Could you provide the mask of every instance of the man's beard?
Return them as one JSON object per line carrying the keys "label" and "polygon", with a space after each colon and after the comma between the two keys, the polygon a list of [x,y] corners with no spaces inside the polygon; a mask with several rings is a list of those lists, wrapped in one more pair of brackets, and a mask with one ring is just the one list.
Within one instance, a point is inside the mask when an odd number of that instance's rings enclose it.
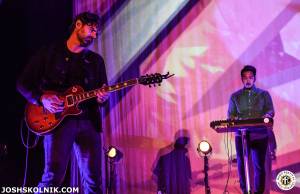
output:
{"label": "man's beard", "polygon": [[80,35],[77,35],[79,42],[80,42],[80,46],[85,47],[86,47],[90,46],[93,42],[93,38],[92,37],[88,37],[84,38],[80,37]]}
{"label": "man's beard", "polygon": [[79,40],[80,42],[80,46],[84,47],[88,47],[89,46],[93,43],[93,39],[91,38],[87,39],[83,39]]}
{"label": "man's beard", "polygon": [[246,83],[245,86],[245,88],[250,89],[253,87],[253,84],[249,83]]}

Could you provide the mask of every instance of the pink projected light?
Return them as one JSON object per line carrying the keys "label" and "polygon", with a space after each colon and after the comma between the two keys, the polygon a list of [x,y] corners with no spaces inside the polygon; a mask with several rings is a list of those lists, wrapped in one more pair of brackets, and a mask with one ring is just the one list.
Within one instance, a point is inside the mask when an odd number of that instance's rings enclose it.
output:
{"label": "pink projected light", "polygon": [[[120,90],[121,99],[114,95],[110,101],[120,100],[110,111],[105,119],[106,141],[123,149],[124,157],[119,165],[119,193],[126,194],[136,193],[143,194],[155,193],[157,186],[153,176],[153,170],[159,156],[170,155],[176,145],[175,133],[185,128],[189,134],[190,140],[184,158],[190,160],[191,172],[190,185],[192,194],[203,193],[203,161],[198,157],[197,146],[201,139],[209,141],[214,150],[210,157],[210,169],[208,173],[212,194],[222,194],[227,180],[228,164],[228,154],[235,158],[234,139],[234,134],[220,135],[210,128],[209,123],[214,120],[226,119],[228,104],[231,93],[242,87],[240,71],[244,65],[251,64],[257,68],[257,86],[270,92],[275,108],[274,131],[277,142],[277,159],[272,164],[272,169],[268,169],[267,179],[271,185],[265,189],[272,194],[283,193],[276,185],[275,178],[280,170],[289,170],[295,173],[298,180],[300,172],[300,129],[300,94],[299,90],[300,82],[300,29],[299,0],[293,0],[255,0],[251,1],[227,0],[225,1],[198,1],[184,17],[166,33],[162,41],[153,44],[153,50],[135,67],[141,75],[157,72],[166,73],[175,73],[174,77],[163,82],[160,87],[152,88],[141,86],[134,87],[126,93]],[[131,34],[138,34],[143,38],[143,33],[135,30],[151,26],[160,29],[161,25],[155,26],[161,16],[148,15],[144,10],[148,8],[146,1],[136,1],[144,6],[135,6],[134,0],[129,2],[133,13],[129,13],[126,5],[122,10],[124,16],[122,26],[126,26],[128,33],[116,31],[123,36],[109,37],[109,33],[104,41],[101,49],[114,51],[114,47],[122,49],[122,41],[126,38],[131,50],[137,50],[133,55],[139,57],[144,45],[135,48],[136,37]],[[231,193],[240,193],[236,163],[231,159],[231,172],[227,190]],[[112,72],[110,76],[117,74],[120,64],[116,65],[113,56],[111,61],[107,61],[108,72]],[[125,21],[133,18],[138,13],[144,13],[142,18],[146,21],[129,25]],[[300,186],[296,184],[291,193],[300,193]],[[120,52],[117,56],[121,59],[129,56]],[[121,67],[128,65],[127,61],[119,60]],[[160,7],[169,6],[160,2]],[[155,38],[156,32],[149,37]],[[113,40],[114,44],[107,44]],[[108,55],[113,54],[101,52]]]}

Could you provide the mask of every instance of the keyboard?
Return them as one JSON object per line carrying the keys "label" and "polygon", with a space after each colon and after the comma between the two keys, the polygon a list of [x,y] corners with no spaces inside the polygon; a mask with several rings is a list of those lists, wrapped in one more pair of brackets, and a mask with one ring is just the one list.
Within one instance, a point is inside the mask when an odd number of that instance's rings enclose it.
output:
{"label": "keyboard", "polygon": [[231,132],[235,132],[237,130],[242,129],[246,129],[252,131],[253,131],[266,128],[272,128],[273,126],[273,119],[271,118],[254,118],[252,119],[234,120],[235,119],[222,120],[218,120],[210,122],[210,127],[214,129],[217,133]]}

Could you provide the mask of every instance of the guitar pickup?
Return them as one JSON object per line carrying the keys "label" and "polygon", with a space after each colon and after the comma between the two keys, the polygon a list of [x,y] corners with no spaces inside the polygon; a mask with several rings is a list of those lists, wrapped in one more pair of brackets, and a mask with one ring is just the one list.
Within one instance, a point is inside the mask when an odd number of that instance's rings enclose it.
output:
{"label": "guitar pickup", "polygon": [[66,98],[67,103],[67,107],[73,106],[75,104],[74,99],[72,93],[71,95],[67,95]]}

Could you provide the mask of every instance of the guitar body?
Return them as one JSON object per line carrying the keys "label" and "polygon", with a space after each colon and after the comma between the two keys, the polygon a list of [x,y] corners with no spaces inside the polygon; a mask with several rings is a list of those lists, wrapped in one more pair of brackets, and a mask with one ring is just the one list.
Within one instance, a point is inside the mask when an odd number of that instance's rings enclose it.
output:
{"label": "guitar body", "polygon": [[25,118],[28,128],[33,132],[39,135],[44,135],[49,133],[53,131],[62,121],[66,116],[71,115],[78,115],[82,112],[78,107],[78,103],[74,103],[67,102],[67,96],[71,96],[85,91],[79,86],[73,86],[63,93],[59,93],[51,91],[47,91],[43,94],[53,94],[57,95],[60,99],[64,100],[64,110],[63,112],[55,113],[51,113],[42,106],[30,103],[27,104],[25,110]]}

